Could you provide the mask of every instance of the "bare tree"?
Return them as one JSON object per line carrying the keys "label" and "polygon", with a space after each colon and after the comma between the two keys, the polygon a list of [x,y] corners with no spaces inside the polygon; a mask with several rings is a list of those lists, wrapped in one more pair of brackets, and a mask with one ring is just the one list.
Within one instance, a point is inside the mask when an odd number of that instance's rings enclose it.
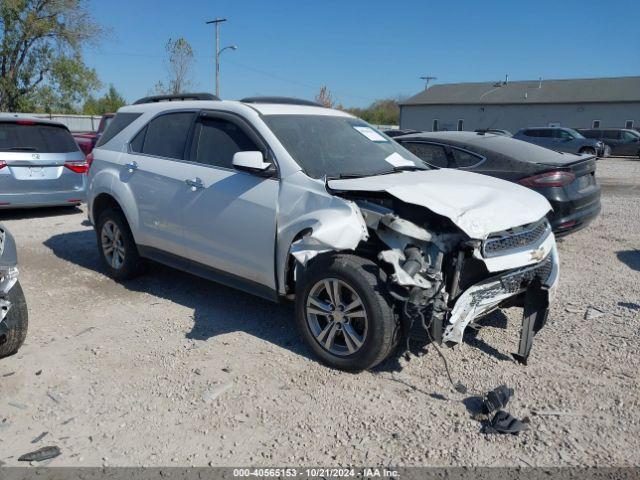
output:
{"label": "bare tree", "polygon": [[335,102],[332,95],[327,86],[321,86],[319,93],[315,97],[315,101],[325,107],[329,108],[333,108]]}
{"label": "bare tree", "polygon": [[194,52],[189,42],[182,37],[175,40],[169,39],[165,47],[168,58],[166,63],[167,77],[166,82],[160,81],[155,85],[155,92],[162,94],[177,94],[182,93],[191,86],[190,73],[195,61]]}

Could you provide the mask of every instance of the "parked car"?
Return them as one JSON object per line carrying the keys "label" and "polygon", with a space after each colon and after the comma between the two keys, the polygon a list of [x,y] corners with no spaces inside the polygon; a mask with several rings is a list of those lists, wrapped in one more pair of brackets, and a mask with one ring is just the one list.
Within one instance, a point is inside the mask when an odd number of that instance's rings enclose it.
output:
{"label": "parked car", "polygon": [[510,131],[502,129],[486,128],[488,129],[476,129],[475,132],[478,133],[488,133],[510,137],[514,136],[513,135]]}
{"label": "parked car", "polygon": [[420,133],[420,131],[409,129],[393,129],[389,130],[384,130],[383,133],[389,137],[392,138],[403,135],[416,133]]}
{"label": "parked car", "polygon": [[115,116],[115,113],[107,113],[102,115],[97,131],[93,132],[73,132],[72,134],[81,149],[85,155],[89,155],[100,137],[109,125]]}
{"label": "parked car", "polygon": [[640,157],[640,133],[632,129],[611,129],[579,129],[578,131],[587,138],[600,140],[610,149],[611,155],[632,156],[636,156]]}
{"label": "parked car", "polygon": [[14,239],[4,225],[0,224],[0,358],[15,354],[23,344],[26,337],[28,326],[28,313],[24,295],[18,279],[19,274],[17,266],[17,253]]}
{"label": "parked car", "polygon": [[74,206],[84,202],[86,193],[86,173],[88,169],[88,163],[66,126],[57,122],[33,118],[20,118],[5,116],[0,118],[0,209],[51,206]]}
{"label": "parked car", "polygon": [[547,198],[553,208],[553,212],[549,214],[550,223],[556,235],[568,234],[584,227],[596,217],[601,210],[600,195],[600,187],[596,181],[596,157],[567,154],[499,135],[483,134],[468,132],[435,132],[399,137],[394,139],[431,166],[439,168],[456,168],[483,174],[521,184],[534,190]]}
{"label": "parked car", "polygon": [[98,251],[109,275],[121,281],[141,273],[145,259],[151,259],[275,301],[295,298],[296,321],[309,347],[328,365],[347,370],[368,369],[385,359],[403,339],[415,336],[449,344],[461,343],[466,326],[479,316],[499,306],[527,306],[517,359],[525,363],[534,333],[545,323],[550,294],[558,279],[558,258],[554,237],[546,218],[551,206],[543,196],[519,185],[471,172],[431,169],[407,150],[358,118],[311,102],[270,97],[221,102],[209,96],[193,101],[156,101],[153,97],[119,110],[113,123],[96,147],[89,174],[88,213],[96,231]]}
{"label": "parked car", "polygon": [[605,147],[604,143],[598,140],[586,138],[573,129],[561,127],[544,127],[542,128],[527,128],[519,130],[513,137],[513,138],[536,144],[551,149],[568,153],[583,154],[601,156],[605,156]]}

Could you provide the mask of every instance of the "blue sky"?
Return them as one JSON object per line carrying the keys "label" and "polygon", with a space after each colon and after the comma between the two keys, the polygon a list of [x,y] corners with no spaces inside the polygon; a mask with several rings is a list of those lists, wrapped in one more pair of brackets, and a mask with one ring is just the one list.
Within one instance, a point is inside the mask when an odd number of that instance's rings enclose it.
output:
{"label": "blue sky", "polygon": [[112,83],[130,102],[149,93],[155,83],[164,77],[164,46],[169,38],[184,37],[192,44],[197,57],[192,76],[194,91],[213,91],[213,28],[203,22],[216,17],[228,17],[221,29],[221,46],[236,44],[239,50],[223,52],[221,63],[221,97],[231,99],[254,95],[283,95],[312,99],[322,85],[327,85],[337,100],[347,106],[365,106],[376,99],[413,95],[425,86],[419,77],[426,74],[437,76],[437,83],[498,80],[509,74],[511,80],[640,75],[640,38],[637,33],[640,20],[640,9],[634,0],[478,1],[391,1],[331,0],[315,1],[181,0],[89,0],[97,21],[110,30],[98,48],[85,51],[87,63],[96,69],[103,84]]}

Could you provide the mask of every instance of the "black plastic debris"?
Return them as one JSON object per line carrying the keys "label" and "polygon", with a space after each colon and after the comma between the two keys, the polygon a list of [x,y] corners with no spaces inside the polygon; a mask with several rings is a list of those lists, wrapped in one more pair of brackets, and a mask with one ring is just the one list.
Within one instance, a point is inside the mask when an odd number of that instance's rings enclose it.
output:
{"label": "black plastic debris", "polygon": [[505,408],[509,400],[514,393],[513,389],[509,388],[505,385],[501,385],[487,393],[486,397],[483,402],[483,407],[484,413],[489,414],[501,409]]}
{"label": "black plastic debris", "polygon": [[49,432],[47,431],[48,432],[43,432],[32,440],[31,443],[33,444],[37,443],[43,439]]}
{"label": "black plastic debris", "polygon": [[35,451],[27,453],[19,457],[17,461],[22,461],[29,462],[33,461],[38,462],[54,458],[61,454],[61,450],[56,446],[46,446]]}
{"label": "black plastic debris", "polygon": [[522,421],[517,419],[507,412],[503,410],[498,410],[492,419],[482,427],[482,432],[488,434],[499,433],[516,435],[522,431],[528,430],[527,419]]}

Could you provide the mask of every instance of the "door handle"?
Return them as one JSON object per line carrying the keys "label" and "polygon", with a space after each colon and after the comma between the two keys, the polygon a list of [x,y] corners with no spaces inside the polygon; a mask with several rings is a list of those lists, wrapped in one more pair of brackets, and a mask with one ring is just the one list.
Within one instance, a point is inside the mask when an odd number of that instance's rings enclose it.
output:
{"label": "door handle", "polygon": [[201,179],[197,177],[193,179],[189,179],[185,180],[185,182],[191,189],[191,191],[196,191],[204,188],[204,184],[203,184]]}
{"label": "door handle", "polygon": [[133,173],[138,169],[138,165],[137,162],[133,161],[133,162],[125,164],[125,166],[127,169],[129,173]]}

